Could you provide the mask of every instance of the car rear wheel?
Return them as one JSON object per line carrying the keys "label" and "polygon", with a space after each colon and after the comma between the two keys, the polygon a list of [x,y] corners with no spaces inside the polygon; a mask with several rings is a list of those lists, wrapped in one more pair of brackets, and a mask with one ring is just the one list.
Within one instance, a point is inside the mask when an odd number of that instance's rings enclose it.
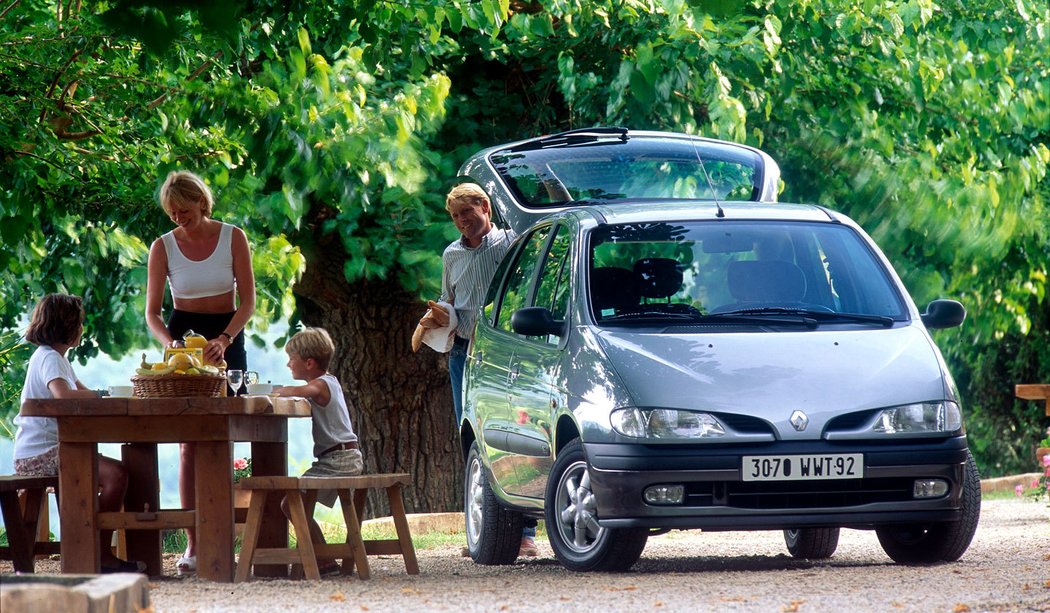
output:
{"label": "car rear wheel", "polygon": [[503,565],[512,563],[517,557],[521,542],[524,518],[520,513],[504,508],[497,499],[490,486],[482,461],[478,443],[473,442],[467,460],[464,487],[465,522],[468,548],[471,558],[479,565]]}
{"label": "car rear wheel", "polygon": [[799,528],[795,529],[784,529],[785,542],[790,554],[795,558],[810,559],[824,559],[831,558],[837,548],[840,532],[840,528]]}
{"label": "car rear wheel", "polygon": [[557,457],[552,469],[546,492],[545,517],[549,541],[558,560],[565,568],[576,571],[626,571],[639,559],[648,538],[648,530],[643,528],[612,529],[601,527],[598,522],[596,501],[590,486],[590,476],[582,444],[578,439],[568,444]]}
{"label": "car rear wheel", "polygon": [[981,499],[979,472],[972,456],[968,451],[962,487],[961,509],[962,515],[961,521],[930,524],[919,524],[880,526],[876,527],[876,534],[885,552],[895,561],[902,564],[933,564],[958,560],[967,549],[975,533],[979,519]]}

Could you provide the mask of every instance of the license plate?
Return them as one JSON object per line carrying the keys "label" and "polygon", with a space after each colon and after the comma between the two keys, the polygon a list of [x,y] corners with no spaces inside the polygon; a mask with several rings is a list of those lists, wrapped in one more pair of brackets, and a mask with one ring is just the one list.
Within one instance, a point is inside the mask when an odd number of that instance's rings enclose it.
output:
{"label": "license plate", "polygon": [[863,454],[814,454],[810,455],[778,455],[744,456],[742,466],[743,481],[779,481],[802,480],[858,479],[863,477]]}

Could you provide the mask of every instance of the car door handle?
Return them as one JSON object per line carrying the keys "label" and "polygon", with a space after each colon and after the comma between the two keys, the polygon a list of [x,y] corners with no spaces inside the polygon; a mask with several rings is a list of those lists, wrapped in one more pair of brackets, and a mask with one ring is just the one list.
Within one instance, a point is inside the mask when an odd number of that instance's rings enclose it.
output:
{"label": "car door handle", "polygon": [[520,373],[520,366],[516,364],[509,370],[508,376],[508,383],[514,383],[518,377]]}

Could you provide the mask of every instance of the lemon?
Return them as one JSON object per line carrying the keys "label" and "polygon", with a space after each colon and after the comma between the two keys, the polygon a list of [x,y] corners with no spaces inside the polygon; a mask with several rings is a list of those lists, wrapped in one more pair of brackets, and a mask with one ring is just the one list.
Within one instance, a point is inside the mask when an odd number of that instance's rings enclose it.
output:
{"label": "lemon", "polygon": [[189,368],[194,366],[193,361],[193,357],[184,353],[176,353],[171,355],[166,365],[169,366],[174,367],[177,371],[180,370],[184,371]]}
{"label": "lemon", "polygon": [[155,371],[159,371],[168,368],[168,364],[163,362],[158,362],[160,363],[156,363],[152,364],[151,369]]}

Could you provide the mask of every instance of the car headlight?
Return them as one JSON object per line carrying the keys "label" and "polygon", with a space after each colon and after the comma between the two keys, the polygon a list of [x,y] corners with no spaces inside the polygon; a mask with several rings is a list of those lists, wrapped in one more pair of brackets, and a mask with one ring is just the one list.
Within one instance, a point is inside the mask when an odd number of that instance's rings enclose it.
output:
{"label": "car headlight", "polygon": [[962,426],[962,418],[961,411],[957,403],[949,401],[910,404],[884,409],[879,413],[871,427],[872,432],[888,434],[922,434],[958,431]]}
{"label": "car headlight", "polygon": [[673,409],[643,409],[632,407],[614,410],[611,415],[611,423],[614,430],[622,435],[635,438],[652,438],[665,440],[678,439],[716,438],[726,435],[725,427],[712,415],[708,413]]}

